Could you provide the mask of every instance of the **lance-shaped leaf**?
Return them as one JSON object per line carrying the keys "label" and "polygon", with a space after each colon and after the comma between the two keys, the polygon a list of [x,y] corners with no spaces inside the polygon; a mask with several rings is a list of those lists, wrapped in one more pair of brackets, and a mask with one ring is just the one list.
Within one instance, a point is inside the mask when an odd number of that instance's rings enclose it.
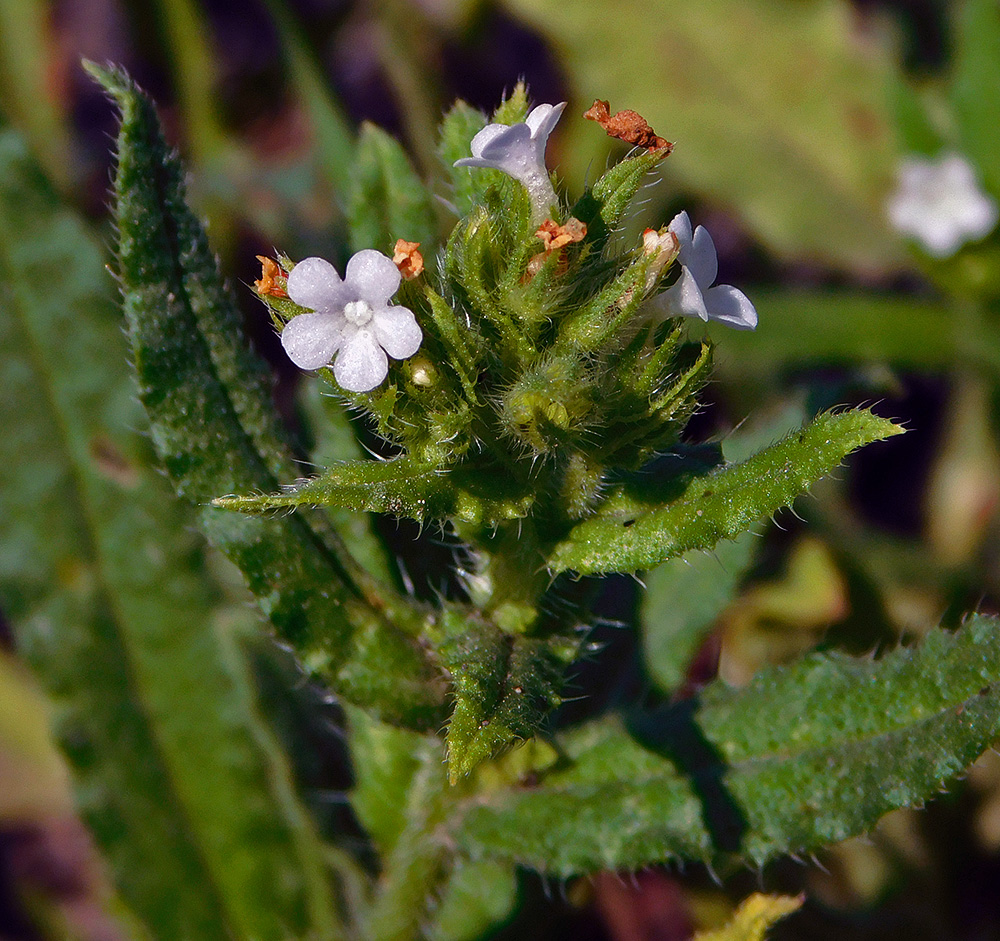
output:
{"label": "lance-shaped leaf", "polygon": [[528,739],[538,731],[547,714],[561,702],[560,693],[564,665],[556,654],[558,647],[544,640],[507,634],[491,623],[478,621],[455,612],[445,612],[442,622],[446,630],[453,621],[452,636],[439,645],[442,662],[450,671],[454,688],[455,704],[447,735],[449,776],[452,784],[483,761],[497,756],[516,742]]}
{"label": "lance-shaped leaf", "polygon": [[413,169],[405,152],[394,138],[374,125],[364,124],[356,146],[352,166],[347,215],[351,245],[354,252],[368,247],[390,253],[397,239],[419,242],[428,258],[436,241],[435,215],[428,191]]}
{"label": "lance-shaped leaf", "polygon": [[499,171],[483,169],[472,172],[466,167],[455,167],[454,162],[459,159],[469,157],[471,153],[471,139],[488,123],[485,115],[463,101],[457,101],[445,116],[440,129],[440,140],[438,150],[445,178],[450,184],[449,197],[459,218],[468,214],[476,204],[481,203],[488,187],[494,184],[501,175]]}
{"label": "lance-shaped leaf", "polygon": [[709,861],[732,854],[758,865],[785,852],[807,852],[869,830],[886,811],[926,801],[978,756],[1000,734],[1000,621],[976,617],[954,634],[934,630],[918,649],[897,649],[876,662],[817,652],[792,666],[763,671],[745,689],[733,690],[716,680],[700,697],[634,721],[630,732],[619,719],[607,718],[569,733],[561,741],[566,761],[538,782],[470,801],[451,823],[457,843],[473,856],[508,860],[559,876],[602,869],[629,869],[680,858]]}
{"label": "lance-shaped leaf", "polygon": [[248,513],[263,513],[282,508],[308,506],[330,506],[409,517],[421,522],[432,519],[456,518],[475,525],[494,526],[503,521],[525,517],[530,509],[533,497],[515,486],[508,480],[493,478],[484,484],[482,471],[477,473],[459,468],[443,468],[423,466],[404,455],[387,461],[352,461],[336,465],[321,476],[270,495],[227,496],[213,500],[216,506]]}
{"label": "lance-shaped leaf", "polygon": [[[277,480],[295,477],[294,464],[271,402],[266,368],[244,343],[237,309],[225,290],[202,228],[185,203],[180,165],[165,146],[153,106],[123,74],[91,68],[122,109],[115,191],[119,244],[119,267],[141,398],[150,418],[154,443],[179,493],[200,507],[200,523],[209,537],[243,572],[248,585],[281,635],[294,645],[307,664],[348,699],[377,708],[387,719],[420,727],[435,726],[441,719],[442,691],[437,672],[417,643],[397,626],[401,620],[418,616],[370,581],[322,519],[307,521],[303,515],[266,519],[234,516],[208,504],[214,496],[228,491],[277,489]],[[391,605],[394,623],[382,613]]]}
{"label": "lance-shaped leaf", "polygon": [[215,939],[337,936],[323,849],[293,791],[289,769],[270,731],[257,715],[253,689],[236,642],[249,627],[245,615],[221,611],[219,593],[201,577],[202,547],[190,533],[190,518],[156,472],[150,471],[147,442],[134,430],[143,425],[126,368],[127,352],[99,251],[79,220],[59,206],[17,136],[0,133],[0,378],[0,413],[0,603],[15,629],[17,641],[56,703],[59,736],[73,767],[84,814],[112,867],[123,899],[154,937]]}
{"label": "lance-shaped leaf", "polygon": [[[584,574],[634,571],[649,568],[692,549],[709,549],[721,540],[739,535],[760,519],[776,512],[836,467],[848,453],[868,443],[903,432],[900,427],[863,409],[839,413],[824,413],[802,429],[739,464],[726,466],[689,481],[664,481],[662,486],[622,487],[608,499],[598,514],[575,527],[550,555],[549,566],[555,572],[571,570]],[[670,502],[663,504],[668,493]]]}

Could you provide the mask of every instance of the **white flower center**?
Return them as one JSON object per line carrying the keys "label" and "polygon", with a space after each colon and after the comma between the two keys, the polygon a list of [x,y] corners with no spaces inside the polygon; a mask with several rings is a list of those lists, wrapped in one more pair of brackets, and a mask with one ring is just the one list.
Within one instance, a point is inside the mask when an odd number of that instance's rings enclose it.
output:
{"label": "white flower center", "polygon": [[357,327],[365,326],[372,319],[373,311],[372,307],[364,300],[359,300],[346,303],[344,309],[344,315],[347,322]]}

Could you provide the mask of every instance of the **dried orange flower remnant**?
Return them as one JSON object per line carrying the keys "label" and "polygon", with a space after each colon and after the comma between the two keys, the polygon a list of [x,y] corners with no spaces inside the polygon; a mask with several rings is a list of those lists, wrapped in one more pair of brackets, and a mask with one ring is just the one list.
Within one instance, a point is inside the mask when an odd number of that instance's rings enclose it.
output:
{"label": "dried orange flower remnant", "polygon": [[596,100],[591,108],[586,111],[583,116],[600,124],[610,136],[624,141],[635,146],[644,148],[651,152],[664,151],[663,156],[667,156],[673,149],[672,143],[657,135],[647,121],[634,110],[622,110],[611,116],[608,101]]}
{"label": "dried orange flower remnant", "polygon": [[[568,245],[582,241],[587,233],[587,225],[574,217],[571,217],[561,226],[551,219],[546,219],[535,233],[536,237],[542,240],[544,247],[544,251],[533,256],[529,261],[526,267],[525,280],[530,280],[541,268],[551,253],[560,250]],[[561,264],[565,267],[565,258]]]}
{"label": "dried orange flower remnant", "polygon": [[260,279],[254,282],[257,294],[284,298],[288,297],[286,290],[281,286],[278,279],[286,279],[286,274],[273,259],[264,256],[256,255],[262,266],[262,274]]}
{"label": "dried orange flower remnant", "polygon": [[545,247],[546,254],[570,244],[582,241],[587,232],[587,225],[574,217],[570,217],[564,225],[558,225],[553,219],[546,219],[535,233],[536,237],[541,239]]}
{"label": "dried orange flower remnant", "polygon": [[393,260],[405,280],[414,280],[424,271],[424,264],[422,254],[417,250],[420,244],[419,242],[409,242],[402,239],[398,239],[394,248]]}

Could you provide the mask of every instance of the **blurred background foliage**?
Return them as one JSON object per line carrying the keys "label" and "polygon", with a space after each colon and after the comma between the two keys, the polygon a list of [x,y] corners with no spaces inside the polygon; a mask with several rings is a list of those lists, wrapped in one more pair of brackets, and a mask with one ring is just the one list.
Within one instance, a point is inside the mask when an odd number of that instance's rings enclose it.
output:
{"label": "blurred background foliage", "polygon": [[[693,688],[717,671],[731,684],[820,644],[871,653],[1000,606],[1000,459],[996,422],[1000,353],[1000,241],[996,236],[935,261],[890,230],[884,209],[901,155],[959,149],[976,165],[987,191],[1000,199],[1000,10],[981,0],[492,0],[154,0],[0,0],[0,307],[3,392],[0,485],[0,590],[5,640],[38,670],[47,699],[12,657],[0,658],[0,933],[4,938],[120,938],[130,923],[112,884],[160,895],[162,938],[170,937],[170,908],[201,903],[163,886],[217,882],[228,912],[199,911],[208,935],[259,928],[260,892],[274,913],[289,903],[285,866],[322,878],[317,835],[348,840],[355,824],[343,800],[351,781],[337,707],[297,682],[291,659],[262,639],[238,576],[197,538],[152,464],[131,390],[111,277],[102,271],[112,109],[80,67],[81,57],[121,64],[152,94],[191,171],[192,195],[233,282],[247,284],[258,275],[257,253],[345,258],[354,137],[367,120],[400,138],[425,176],[435,175],[434,131],[443,109],[457,96],[488,112],[522,76],[536,102],[570,101],[548,156],[570,193],[602,170],[615,144],[578,116],[598,97],[641,112],[677,149],[643,192],[635,232],[686,208],[715,235],[723,281],[745,289],[761,313],[756,333],[716,331],[718,372],[688,440],[720,442],[733,460],[825,406],[874,402],[911,432],[854,456],[848,469],[752,536],[648,574],[643,596],[629,580],[612,579],[601,603],[601,664],[583,664],[564,722],[659,688]],[[754,887],[809,894],[805,907],[774,930],[774,938],[1000,938],[1000,758],[988,753],[956,788],[922,811],[895,811],[868,838],[850,840],[811,860],[785,860],[760,873],[657,870],[550,886],[525,872],[516,888],[482,873],[454,886],[431,933],[436,937],[678,939],[720,923]],[[328,429],[313,443],[310,422],[326,408],[311,389],[301,401],[263,309],[241,289],[248,335],[276,370],[278,407],[314,455],[344,454],[345,443]],[[377,528],[416,593],[450,592],[448,540],[385,520]],[[114,878],[75,816],[67,772],[47,731],[48,717],[69,752],[104,728],[102,747],[75,759],[76,805],[113,863]],[[387,781],[365,781],[355,809],[374,833],[398,833]],[[238,831],[279,847],[255,891],[237,873],[248,862]],[[169,725],[177,701],[226,716],[207,739]],[[170,866],[144,881],[141,847],[126,845],[136,829]],[[117,698],[81,692],[65,663],[117,690]],[[307,903],[308,924],[285,926],[298,938],[324,925],[322,905]],[[179,833],[168,805],[177,799],[199,823]],[[641,603],[648,629],[640,639],[620,629]],[[289,794],[296,786],[311,814],[299,820]],[[88,801],[113,780],[116,800]],[[376,729],[365,744],[393,751]]]}

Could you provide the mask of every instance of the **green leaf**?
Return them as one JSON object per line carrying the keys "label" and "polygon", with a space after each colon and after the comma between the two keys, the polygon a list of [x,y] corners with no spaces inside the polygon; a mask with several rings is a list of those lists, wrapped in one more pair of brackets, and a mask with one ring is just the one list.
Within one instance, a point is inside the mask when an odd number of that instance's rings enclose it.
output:
{"label": "green leaf", "polygon": [[868,830],[886,811],[926,801],[974,760],[1000,733],[1000,622],[976,617],[954,634],[934,630],[918,649],[898,649],[876,662],[833,654],[812,654],[793,666],[762,671],[745,689],[733,690],[716,680],[700,697],[634,721],[631,735],[617,718],[601,720],[567,734],[561,742],[566,762],[530,786],[471,800],[451,821],[455,840],[471,857],[505,860],[560,876],[606,869],[631,869],[679,858],[710,861],[733,853],[757,866],[781,854],[810,851]]}
{"label": "green leaf", "polygon": [[575,571],[581,574],[635,571],[651,567],[692,549],[710,549],[723,539],[731,539],[750,528],[757,521],[787,505],[819,479],[832,471],[850,452],[868,443],[903,432],[900,427],[865,410],[823,414],[802,429],[740,464],[729,465],[684,483],[665,482],[664,491],[675,490],[666,506],[655,492],[631,492],[627,485],[607,499],[597,515],[577,525],[567,538],[556,546],[547,562],[554,572]]}
{"label": "green leaf", "polygon": [[61,208],[14,134],[0,133],[0,343],[4,392],[0,404],[0,602],[15,627],[20,649],[34,666],[57,705],[59,734],[74,768],[85,815],[114,869],[123,897],[155,937],[285,939],[288,931],[324,938],[337,935],[322,847],[294,793],[287,764],[256,712],[254,693],[235,642],[249,625],[219,608],[219,594],[201,577],[202,549],[190,533],[190,519],[156,473],[146,473],[149,455],[126,366],[127,354],[99,251],[77,218]]}
{"label": "green leaf", "polygon": [[716,340],[716,357],[719,371],[748,378],[773,374],[775,370],[801,364],[827,362],[850,364],[888,363],[902,367],[926,369],[949,368],[957,362],[973,361],[1000,372],[1000,352],[991,331],[975,323],[957,325],[958,312],[947,303],[858,293],[816,293],[757,290],[752,297],[760,315],[759,327],[753,333],[711,328],[709,332]]}
{"label": "green leaf", "polygon": [[532,497],[505,482],[492,479],[484,486],[482,472],[424,466],[405,455],[385,461],[351,461],[334,466],[319,477],[288,487],[282,492],[259,496],[227,496],[213,500],[215,506],[247,513],[263,513],[286,507],[315,506],[336,506],[358,511],[378,512],[413,518],[418,521],[454,518],[480,526],[494,526],[503,521],[522,518],[529,512]]}
{"label": "green leaf", "polygon": [[275,490],[279,479],[292,479],[297,473],[286,438],[271,402],[269,373],[243,341],[239,313],[224,288],[202,227],[185,204],[179,164],[166,148],[153,107],[125,75],[90,68],[123,110],[115,188],[119,244],[119,267],[141,398],[150,419],[154,444],[179,493],[199,506],[200,523],[212,542],[237,564],[276,629],[323,678],[348,700],[368,705],[392,721],[433,728],[442,720],[443,691],[437,671],[413,637],[420,614],[367,576],[323,519],[302,514],[266,519],[236,516],[208,504],[217,494],[242,490]]}
{"label": "green leaf", "polygon": [[489,936],[489,931],[507,919],[516,901],[517,883],[515,870],[511,865],[487,860],[476,862],[458,860],[442,889],[442,896],[426,932],[430,941],[471,941]]}
{"label": "green leaf", "polygon": [[364,124],[353,157],[347,213],[351,246],[354,251],[369,248],[391,253],[397,239],[419,242],[426,257],[430,257],[437,242],[436,219],[428,191],[413,169],[405,152],[395,139],[373,124]]}
{"label": "green leaf", "polygon": [[457,101],[445,116],[440,131],[439,153],[446,179],[450,185],[449,197],[454,206],[458,219],[466,216],[475,206],[483,203],[486,191],[502,175],[497,171],[481,169],[471,170],[467,167],[454,167],[455,160],[471,156],[471,140],[487,123],[486,115],[462,101]]}
{"label": "green leaf", "polygon": [[[323,467],[348,459],[362,459],[364,453],[345,410],[338,398],[328,393],[323,383],[306,381],[298,386],[299,401],[315,440],[310,455],[312,464]],[[385,583],[394,584],[397,577],[390,551],[374,530],[374,516],[331,507],[328,511],[336,531],[346,534],[353,555],[367,571]]]}
{"label": "green leaf", "polygon": [[1000,157],[996,144],[997,129],[1000,124],[1000,84],[996,81],[1000,70],[1000,10],[994,0],[967,0],[960,6],[957,26],[952,97],[962,148],[982,174],[987,188],[996,196],[1000,196]]}
{"label": "green leaf", "polygon": [[657,167],[666,155],[661,152],[645,152],[620,161],[612,167],[584,194],[571,211],[572,215],[588,225],[588,238],[600,245],[618,226],[622,217],[650,172]]}
{"label": "green leaf", "polygon": [[[648,0],[627,0],[616,5],[612,24],[605,4],[592,0],[554,5],[546,0],[507,0],[506,6],[560,49],[578,102],[609,98],[613,107],[636,109],[664,136],[678,144],[663,166],[665,177],[709,199],[729,205],[767,246],[783,257],[807,257],[862,270],[880,269],[901,260],[900,245],[885,223],[883,201],[892,176],[894,152],[884,88],[890,61],[886,50],[855,40],[853,11],[840,0],[745,2],[741,0],[672,0],[667,16],[651,16]],[[604,133],[593,123],[567,115],[563,120],[565,172],[579,182],[600,159],[594,152]],[[753,54],[747,54],[747,37],[753,37]]]}
{"label": "green leaf", "polygon": [[548,713],[559,704],[564,666],[552,645],[543,640],[507,634],[491,623],[478,621],[458,611],[445,611],[441,622],[452,635],[438,646],[442,661],[452,677],[455,701],[447,736],[449,779],[453,784],[483,761],[496,757],[516,743],[532,737],[539,729]]}
{"label": "green leaf", "polygon": [[720,541],[712,552],[693,551],[657,567],[643,577],[646,588],[642,601],[643,647],[646,667],[652,679],[665,691],[675,690],[683,682],[688,666],[718,618],[733,599],[738,584],[750,563],[757,540],[756,534],[748,532],[731,541]]}

